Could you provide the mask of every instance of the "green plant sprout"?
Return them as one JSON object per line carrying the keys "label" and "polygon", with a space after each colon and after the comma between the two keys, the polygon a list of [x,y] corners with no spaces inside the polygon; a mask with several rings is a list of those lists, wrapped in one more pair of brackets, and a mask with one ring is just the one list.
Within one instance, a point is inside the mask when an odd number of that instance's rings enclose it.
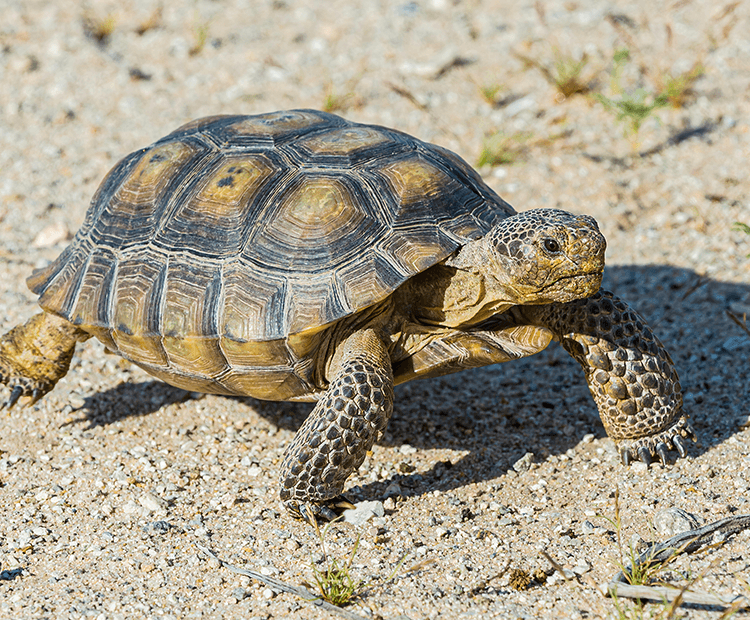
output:
{"label": "green plant sprout", "polygon": [[698,61],[688,70],[676,75],[665,73],[658,81],[658,87],[654,89],[640,88],[633,90],[626,90],[622,84],[623,72],[631,59],[630,50],[623,48],[615,51],[613,55],[613,63],[610,75],[610,89],[612,96],[608,97],[600,93],[595,93],[594,98],[610,112],[615,114],[617,120],[624,124],[624,136],[631,140],[634,150],[638,147],[637,136],[644,122],[656,114],[659,109],[668,107],[679,108],[685,106],[695,83],[705,72],[703,65]]}
{"label": "green plant sprout", "polygon": [[[365,592],[372,586],[372,582],[354,579],[350,573],[353,560],[358,550],[361,538],[361,534],[358,534],[353,548],[345,564],[340,563],[336,558],[329,558],[326,548],[325,540],[328,530],[335,521],[331,521],[326,526],[321,533],[316,522],[315,527],[327,566],[323,569],[316,568],[314,561],[311,566],[316,586],[321,598],[329,603],[341,607],[345,606],[362,597]],[[408,554],[404,554],[391,573],[381,586],[392,580],[407,558]],[[311,587],[310,584],[302,584]]]}
{"label": "green plant sprout", "polygon": [[668,94],[664,92],[650,92],[644,88],[640,88],[634,91],[626,91],[622,86],[621,82],[623,70],[630,59],[629,49],[618,49],[613,56],[613,66],[610,79],[610,89],[616,97],[611,98],[597,92],[593,97],[602,104],[607,110],[616,115],[616,119],[625,124],[624,133],[625,137],[631,139],[634,149],[638,147],[637,136],[643,124],[658,109],[669,106],[670,102]]}
{"label": "green plant sprout", "polygon": [[[746,234],[750,235],[750,225],[746,224],[742,222],[736,222],[732,225],[731,230],[740,232],[744,232]],[[750,252],[746,257],[750,258]]]}
{"label": "green plant sprout", "polygon": [[585,53],[579,61],[572,57],[562,54],[556,49],[555,54],[554,71],[551,77],[553,83],[563,97],[568,98],[576,94],[587,94],[590,90],[590,81],[581,79],[582,72],[588,62],[588,58]]}
{"label": "green plant sprout", "polygon": [[349,108],[355,96],[354,92],[350,92],[342,95],[336,93],[333,86],[328,87],[324,102],[322,107],[323,111],[331,113],[338,111],[344,111]]}
{"label": "green plant sprout", "polygon": [[692,88],[695,82],[705,73],[705,69],[701,62],[697,62],[688,70],[675,76],[669,73],[665,74],[662,79],[663,83],[659,91],[664,94],[673,108],[681,108],[686,105],[688,97],[692,92]]}
{"label": "green plant sprout", "polygon": [[208,41],[209,29],[209,24],[205,22],[195,24],[193,31],[194,44],[191,47],[188,52],[190,56],[195,56],[201,53]]}
{"label": "green plant sprout", "polygon": [[510,135],[499,132],[488,137],[484,140],[483,147],[477,162],[477,166],[481,167],[486,165],[493,166],[503,165],[515,163],[524,153],[533,134],[529,132],[518,132]]}
{"label": "green plant sprout", "polygon": [[551,68],[534,58],[515,52],[514,55],[524,63],[524,68],[535,68],[540,71],[549,84],[554,85],[563,100],[577,94],[585,94],[591,91],[591,79],[584,79],[581,74],[588,63],[588,57],[585,53],[579,60],[569,55],[561,53],[556,47],[553,51],[554,55],[554,60]]}
{"label": "green plant sprout", "polygon": [[353,580],[350,571],[353,560],[357,552],[361,538],[359,534],[347,562],[341,565],[336,558],[329,558],[325,545],[325,537],[331,524],[329,523],[322,533],[318,532],[323,550],[324,557],[328,565],[322,570],[312,564],[313,575],[321,598],[330,603],[337,606],[345,606],[362,593],[367,584],[362,580]]}
{"label": "green plant sprout", "polygon": [[110,38],[114,32],[116,27],[117,19],[115,15],[111,13],[104,17],[99,17],[92,14],[88,14],[83,17],[83,28],[86,35],[96,41],[99,45],[104,46],[108,43]]}
{"label": "green plant sprout", "polygon": [[644,122],[658,109],[669,106],[669,99],[666,94],[656,94],[650,93],[645,89],[641,88],[631,93],[624,93],[617,99],[612,99],[600,94],[595,95],[596,99],[602,103],[608,110],[616,115],[617,120],[626,124],[625,136],[636,136]]}
{"label": "green plant sprout", "polygon": [[498,95],[506,89],[506,87],[500,84],[489,84],[485,85],[479,86],[479,90],[482,97],[488,104],[494,105],[497,103]]}

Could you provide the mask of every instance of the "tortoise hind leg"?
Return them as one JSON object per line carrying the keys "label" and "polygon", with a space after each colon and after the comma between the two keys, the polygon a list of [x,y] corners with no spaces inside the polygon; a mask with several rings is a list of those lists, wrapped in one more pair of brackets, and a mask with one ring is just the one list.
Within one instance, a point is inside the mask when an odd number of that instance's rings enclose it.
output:
{"label": "tortoise hind leg", "polygon": [[601,290],[591,297],[567,303],[522,307],[520,311],[531,323],[549,328],[568,353],[577,360],[584,369],[589,387],[608,435],[617,442],[622,460],[627,464],[632,459],[640,459],[648,464],[655,455],[666,465],[668,449],[675,448],[682,457],[686,455],[685,438],[695,439],[695,435],[682,409],[681,387],[672,359],[641,316],[611,293]]}
{"label": "tortoise hind leg", "polygon": [[370,328],[350,335],[338,348],[331,365],[332,380],[327,390],[299,430],[286,452],[281,468],[281,498],[292,516],[303,519],[313,524],[317,518],[330,520],[336,517],[336,510],[349,504],[341,495],[346,479],[359,468],[373,444],[383,433],[392,413],[393,401],[393,379],[390,356],[382,340]]}
{"label": "tortoise hind leg", "polygon": [[31,317],[27,322],[12,329],[0,339],[0,384],[6,384],[11,390],[9,398],[0,408],[12,408],[21,396],[29,396],[32,404],[51,390],[55,385],[68,371],[76,343],[87,339],[89,335],[64,319],[46,312],[42,312]]}

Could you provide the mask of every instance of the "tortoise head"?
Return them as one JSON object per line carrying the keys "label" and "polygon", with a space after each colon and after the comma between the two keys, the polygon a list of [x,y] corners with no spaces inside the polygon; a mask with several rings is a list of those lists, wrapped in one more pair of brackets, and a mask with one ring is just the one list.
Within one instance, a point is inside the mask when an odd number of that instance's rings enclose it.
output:
{"label": "tortoise head", "polygon": [[483,275],[489,294],[512,304],[541,304],[553,302],[565,302],[590,296],[599,289],[603,274],[606,242],[594,218],[584,215],[576,215],[556,209],[537,209],[524,212],[504,219],[483,238],[468,244],[454,257],[450,264]]}

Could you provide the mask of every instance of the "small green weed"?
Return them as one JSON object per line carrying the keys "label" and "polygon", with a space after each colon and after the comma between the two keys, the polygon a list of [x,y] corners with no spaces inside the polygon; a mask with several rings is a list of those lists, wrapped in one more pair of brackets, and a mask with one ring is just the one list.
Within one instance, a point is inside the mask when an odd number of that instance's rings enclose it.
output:
{"label": "small green weed", "polygon": [[206,22],[199,22],[193,28],[193,37],[194,41],[188,52],[190,56],[195,56],[201,53],[208,41],[209,31],[209,24]]}
{"label": "small green weed", "polygon": [[[311,566],[316,587],[322,599],[336,606],[343,607],[362,597],[366,590],[372,587],[372,582],[354,579],[351,574],[351,567],[362,537],[358,534],[353,548],[346,563],[341,563],[335,558],[330,558],[326,548],[325,540],[328,530],[334,522],[329,522],[321,533],[316,524],[315,528],[320,541],[326,566],[322,569],[318,568],[313,561]],[[407,558],[406,553],[382,585],[386,584],[392,580]],[[310,584],[302,584],[311,587]]]}
{"label": "small green weed", "polygon": [[[636,561],[638,554],[633,547],[629,546],[627,556],[631,568],[626,567],[624,560],[626,555],[623,549],[621,512],[619,498],[619,488],[616,487],[614,497],[614,518],[602,516],[614,529],[616,536],[619,558],[618,565],[628,581],[632,585],[647,585],[653,582],[655,577],[664,569],[664,564],[647,562],[640,566]],[[656,610],[656,615],[650,612],[646,617],[646,607],[643,601],[638,600],[632,605],[623,603],[621,599],[613,594],[612,599],[615,610],[614,619],[620,620],[672,620],[679,605],[669,604],[665,600],[662,606]]]}
{"label": "small green weed", "polygon": [[588,58],[586,54],[579,60],[567,55],[562,55],[556,49],[554,65],[554,70],[552,74],[552,81],[561,95],[566,99],[576,94],[587,94],[590,90],[590,80],[583,80],[582,73],[588,62]]}
{"label": "small green weed", "polygon": [[[365,585],[362,580],[354,581],[349,572],[351,557],[346,566],[340,566],[336,559],[332,559],[324,571],[318,569],[313,567],[315,581],[322,598],[334,605],[339,606],[343,606],[349,603]],[[356,553],[356,546],[352,553]]]}
{"label": "small green weed", "polygon": [[630,52],[626,49],[617,49],[613,56],[613,67],[610,74],[610,89],[614,97],[608,97],[600,93],[594,95],[595,100],[599,101],[607,110],[615,114],[618,121],[624,124],[624,135],[631,140],[634,152],[638,148],[637,136],[643,123],[654,114],[656,110],[668,106],[670,102],[669,97],[666,93],[650,91],[644,88],[639,88],[633,91],[626,91],[623,87],[621,81],[624,70],[630,59]]}
{"label": "small green weed", "polygon": [[[669,585],[657,578],[680,552],[663,561],[649,560],[640,564],[635,561],[640,555],[630,546],[627,554],[623,553],[622,532],[622,524],[619,499],[619,489],[615,488],[614,500],[615,516],[611,518],[602,516],[614,529],[620,558],[624,559],[627,555],[629,566],[625,565],[622,560],[618,562],[620,568],[627,581],[631,585],[644,586]],[[615,611],[613,618],[617,620],[674,620],[686,616],[678,616],[678,609],[682,605],[684,594],[698,582],[705,577],[709,569],[715,567],[713,563],[696,575],[688,578],[688,582],[678,588],[678,594],[670,601],[663,599],[661,604],[652,602],[652,607],[647,608],[645,601],[637,599],[632,605],[623,603],[622,599],[612,591],[611,595]],[[740,607],[744,604],[744,600],[740,599],[727,608],[717,620],[727,620],[736,614]]]}
{"label": "small green weed", "polygon": [[614,505],[615,513],[614,518],[611,518],[602,516],[615,530],[619,556],[622,559],[627,558],[630,565],[628,568],[621,560],[618,564],[628,582],[632,585],[647,585],[653,582],[655,577],[662,572],[670,560],[662,562],[648,561],[641,563],[635,562],[640,554],[631,546],[628,547],[627,555],[624,551],[622,537],[622,524],[619,497],[619,488],[615,488]]}
{"label": "small green weed", "polygon": [[329,86],[322,107],[323,111],[331,113],[334,112],[347,110],[352,104],[355,97],[355,93],[351,92],[343,94],[336,93],[333,86]]}
{"label": "small green weed", "polygon": [[643,123],[658,109],[669,105],[669,100],[666,95],[649,93],[646,89],[641,88],[629,93],[623,93],[618,99],[611,99],[599,93],[595,95],[596,100],[603,104],[608,110],[616,115],[617,120],[624,123],[626,127],[624,132],[626,137],[636,137]]}
{"label": "small green weed", "polygon": [[101,17],[90,14],[84,15],[83,20],[83,28],[85,35],[92,39],[101,46],[105,46],[114,32],[116,27],[117,19],[112,12],[105,17]]}
{"label": "small green weed", "polygon": [[653,79],[655,86],[651,88],[626,89],[623,85],[623,75],[631,58],[630,50],[624,48],[614,51],[612,68],[610,72],[610,97],[600,93],[593,94],[594,99],[600,103],[624,125],[624,136],[630,140],[634,151],[639,147],[638,135],[644,122],[653,116],[658,119],[657,111],[667,107],[680,108],[685,106],[693,92],[694,83],[705,73],[705,67],[698,61],[688,70],[679,74],[664,73],[657,79]]}
{"label": "small green weed", "polygon": [[479,86],[479,91],[483,99],[488,103],[492,105],[496,104],[498,99],[498,95],[502,92],[506,90],[506,86],[499,84],[489,84],[485,85]]}
{"label": "small green weed", "polygon": [[592,78],[583,78],[583,71],[588,63],[588,57],[585,53],[579,60],[568,54],[563,54],[559,49],[553,48],[554,59],[551,67],[531,57],[515,52],[514,55],[523,62],[525,68],[534,68],[540,71],[546,80],[558,90],[558,98],[562,101],[576,94],[586,94],[590,92],[592,87]]}
{"label": "small green weed", "polygon": [[699,78],[704,75],[705,69],[702,63],[697,62],[688,70],[675,76],[668,72],[662,76],[659,90],[667,99],[670,105],[674,108],[682,108],[687,104],[688,100],[693,93],[692,87]]}
{"label": "small green weed", "polygon": [[[732,225],[731,229],[735,231],[742,232],[746,233],[746,234],[750,235],[750,225],[740,222],[736,222]],[[750,258],[750,252],[746,257]]]}
{"label": "small green weed", "polygon": [[509,135],[502,132],[498,132],[488,137],[484,140],[483,148],[477,161],[477,167],[488,165],[493,166],[505,165],[514,163],[519,160],[526,151],[528,147],[528,142],[532,138],[533,134],[529,132],[518,132]]}

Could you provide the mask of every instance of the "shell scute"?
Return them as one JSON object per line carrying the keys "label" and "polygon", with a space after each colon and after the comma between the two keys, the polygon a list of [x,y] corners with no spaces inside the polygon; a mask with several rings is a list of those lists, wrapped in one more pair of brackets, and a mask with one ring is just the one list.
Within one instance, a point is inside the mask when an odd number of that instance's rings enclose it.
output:
{"label": "shell scute", "polygon": [[118,248],[146,243],[162,219],[167,203],[174,194],[173,182],[177,179],[183,179],[186,169],[200,167],[201,160],[198,149],[192,144],[180,142],[173,142],[155,146],[144,152],[139,162],[110,196],[100,198],[102,207],[99,212],[91,233],[92,242]]}
{"label": "shell scute", "polygon": [[205,256],[226,258],[240,254],[251,230],[263,215],[262,202],[255,198],[278,172],[273,163],[261,155],[253,154],[228,158],[217,158],[210,169],[197,176],[192,186],[188,186],[175,198],[171,213],[158,228],[154,230],[153,243],[169,252],[184,251]]}

